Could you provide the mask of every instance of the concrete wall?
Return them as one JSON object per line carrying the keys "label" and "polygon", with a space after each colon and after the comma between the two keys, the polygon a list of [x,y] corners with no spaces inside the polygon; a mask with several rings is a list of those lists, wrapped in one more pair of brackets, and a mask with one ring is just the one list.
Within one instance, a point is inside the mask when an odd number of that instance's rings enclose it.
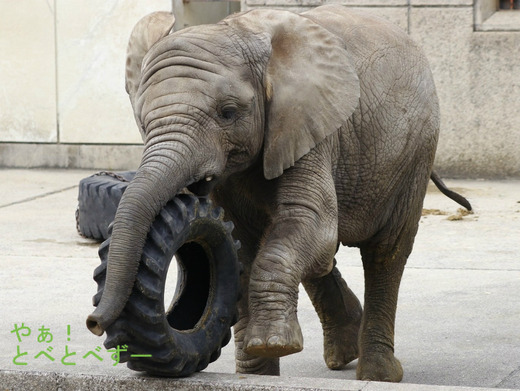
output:
{"label": "concrete wall", "polygon": [[[135,168],[140,160],[141,142],[124,88],[124,66],[126,43],[132,27],[139,18],[152,11],[175,9],[183,25],[211,22],[238,8],[237,3],[194,2],[183,4],[181,0],[22,0],[16,1],[0,0],[0,158],[0,166],[35,167],[41,166],[116,169]],[[270,6],[299,11],[330,2],[341,3],[350,7],[367,9],[398,24],[422,44],[430,60],[438,89],[442,113],[442,129],[436,164],[439,171],[445,176],[496,177],[520,176],[520,11],[496,11],[496,1],[490,0],[241,0],[242,9]]]}
{"label": "concrete wall", "polygon": [[173,6],[178,14],[178,24],[185,26],[216,22],[230,13],[240,11],[240,2],[193,2],[184,4],[182,0],[0,0],[0,166],[21,167],[63,167],[117,169],[135,168],[139,163],[142,151],[141,138],[135,124],[129,100],[124,88],[124,73],[126,46],[131,29],[142,16],[157,10],[171,11]]}
{"label": "concrete wall", "polygon": [[171,10],[171,0],[88,0],[22,0],[16,1],[0,0],[0,129],[0,164],[6,166],[36,167],[40,166],[63,167],[114,167],[135,166],[142,149],[136,145],[125,147],[126,153],[113,148],[113,144],[140,144],[141,140],[135,125],[129,101],[124,88],[124,75],[126,44],[131,30],[137,20],[146,14],[158,10]]}

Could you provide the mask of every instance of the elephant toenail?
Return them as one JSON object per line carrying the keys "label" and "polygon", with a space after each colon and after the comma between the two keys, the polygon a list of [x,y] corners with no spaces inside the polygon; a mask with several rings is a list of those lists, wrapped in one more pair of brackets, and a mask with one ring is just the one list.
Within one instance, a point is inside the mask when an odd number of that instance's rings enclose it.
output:
{"label": "elephant toenail", "polygon": [[275,335],[276,336],[272,336],[268,339],[267,344],[268,347],[280,347],[284,345],[282,342],[280,337]]}
{"label": "elephant toenail", "polygon": [[247,347],[253,347],[262,346],[263,344],[261,339],[259,338],[253,338],[247,343]]}

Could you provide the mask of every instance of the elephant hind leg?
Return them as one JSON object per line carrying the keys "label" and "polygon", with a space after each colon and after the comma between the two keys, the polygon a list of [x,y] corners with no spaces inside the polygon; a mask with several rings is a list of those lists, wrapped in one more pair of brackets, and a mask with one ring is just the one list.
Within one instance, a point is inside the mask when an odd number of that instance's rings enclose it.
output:
{"label": "elephant hind leg", "polygon": [[399,287],[405,262],[402,257],[396,254],[389,256],[384,256],[369,248],[361,247],[365,278],[365,295],[364,310],[359,341],[360,354],[357,369],[357,380],[398,382],[402,380],[403,372],[400,362],[394,355],[394,340],[395,320]]}
{"label": "elephant hind leg", "polygon": [[360,354],[357,369],[357,380],[385,381],[396,382],[402,381],[403,371],[401,364],[394,355],[394,340],[395,320],[398,297],[398,292],[405,265],[411,252],[421,213],[422,202],[414,202],[412,197],[404,216],[399,216],[399,209],[395,212],[391,222],[402,220],[400,225],[390,225],[375,238],[360,246],[364,270],[365,284],[364,310],[359,341]]}
{"label": "elephant hind leg", "polygon": [[358,336],[362,315],[362,308],[358,299],[347,285],[338,269],[334,267],[330,273],[322,277],[303,281],[303,285],[313,304],[322,324],[324,339],[324,359],[328,367],[335,370],[344,368],[349,363],[357,358],[359,353],[358,346]]}

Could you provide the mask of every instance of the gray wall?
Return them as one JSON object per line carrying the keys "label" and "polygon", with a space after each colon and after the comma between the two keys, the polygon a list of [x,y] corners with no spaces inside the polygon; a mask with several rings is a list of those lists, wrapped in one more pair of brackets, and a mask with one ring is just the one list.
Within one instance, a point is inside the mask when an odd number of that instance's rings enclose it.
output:
{"label": "gray wall", "polygon": [[[146,14],[158,10],[171,10],[171,0],[37,0],[10,1],[0,0],[0,166],[29,167],[49,167],[114,168],[135,166],[139,160],[141,139],[136,127],[124,84],[125,53],[128,37],[136,21]],[[113,146],[129,143],[120,149]]]}
{"label": "gray wall", "polygon": [[[142,149],[124,87],[124,66],[126,42],[132,26],[142,16],[151,11],[176,9],[179,16],[180,0],[97,0],[86,2],[79,0],[26,0],[19,2],[0,0],[0,154],[0,166],[35,167],[41,166],[116,169],[136,168]],[[264,0],[242,0],[241,8],[273,7],[299,11],[330,2],[340,3],[350,7],[366,9],[393,21],[411,34],[423,47],[431,63],[441,102],[442,124],[436,167],[442,175],[454,177],[520,177],[520,11],[496,11],[496,0]],[[187,25],[210,22],[238,8],[237,3],[191,1],[183,7],[182,24]]]}

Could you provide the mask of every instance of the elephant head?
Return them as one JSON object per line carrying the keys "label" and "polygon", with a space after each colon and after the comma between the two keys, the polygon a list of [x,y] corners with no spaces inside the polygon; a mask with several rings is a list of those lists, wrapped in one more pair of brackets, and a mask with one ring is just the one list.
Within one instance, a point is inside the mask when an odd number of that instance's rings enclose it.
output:
{"label": "elephant head", "polygon": [[357,107],[360,91],[358,78],[342,41],[325,29],[307,18],[290,12],[256,10],[232,16],[215,25],[196,26],[171,33],[175,18],[169,13],[153,13],[137,23],[130,37],[126,67],[126,87],[145,146],[141,163],[135,177],[123,195],[115,217],[108,259],[107,278],[102,299],[95,311],[88,317],[87,326],[94,333],[100,335],[118,317],[131,293],[146,236],[155,217],[167,202],[186,187],[197,195],[208,195],[217,183],[223,183],[228,176],[255,166],[261,167],[267,180],[274,180],[316,145],[343,125]]}

